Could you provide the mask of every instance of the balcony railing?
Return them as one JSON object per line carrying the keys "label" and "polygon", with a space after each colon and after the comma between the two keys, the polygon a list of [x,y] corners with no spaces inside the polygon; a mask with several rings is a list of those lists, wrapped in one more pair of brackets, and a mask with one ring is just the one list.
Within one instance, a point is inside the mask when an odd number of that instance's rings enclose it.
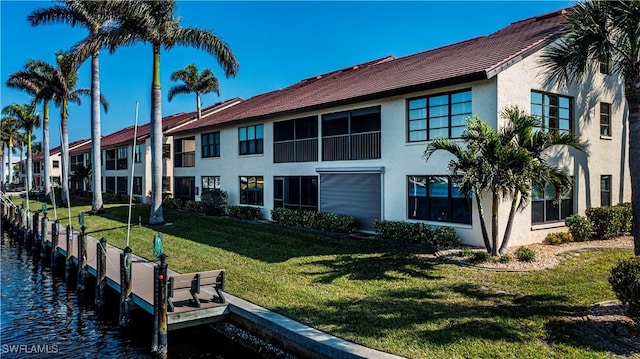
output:
{"label": "balcony railing", "polygon": [[194,167],[195,165],[195,152],[186,152],[184,153],[175,153],[174,166],[177,167]]}
{"label": "balcony railing", "polygon": [[381,131],[368,132],[348,135],[350,134],[323,137],[323,161],[349,160],[356,160],[377,159],[381,157]]}
{"label": "balcony railing", "polygon": [[309,162],[318,160],[318,138],[310,138],[312,139],[293,140],[274,142],[274,163],[297,162]]}

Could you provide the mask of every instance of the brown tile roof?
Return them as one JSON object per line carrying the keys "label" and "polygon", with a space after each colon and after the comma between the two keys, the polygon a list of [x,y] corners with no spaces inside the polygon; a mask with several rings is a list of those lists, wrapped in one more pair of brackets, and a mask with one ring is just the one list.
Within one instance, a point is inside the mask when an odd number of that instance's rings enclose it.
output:
{"label": "brown tile roof", "polygon": [[[89,139],[80,139],[82,140],[77,140],[72,142],[69,144],[70,152],[71,154],[78,146],[82,147],[87,143],[91,144]],[[61,146],[58,146],[50,150],[50,156],[57,154],[61,152]],[[32,159],[35,161],[36,160],[40,160],[44,159],[44,155],[43,153],[39,153],[34,155]]]}
{"label": "brown tile roof", "polygon": [[[102,136],[101,141],[101,146],[103,149],[115,146],[131,145],[134,134],[135,126],[130,126],[108,135]],[[197,117],[197,111],[174,114],[163,118],[163,132],[186,123],[193,120]],[[229,106],[235,105],[241,101],[238,97],[220,102],[202,109],[202,117],[205,118],[211,114],[216,112]],[[142,125],[138,125],[136,136],[139,142],[150,136],[150,123],[146,123]],[[74,154],[91,151],[91,140],[87,143],[70,151]]]}
{"label": "brown tile roof", "polygon": [[386,57],[351,67],[306,79],[286,88],[258,95],[228,109],[168,132],[173,133],[237,121],[259,119],[303,112],[434,88],[460,83],[490,78],[543,46],[554,38],[563,27],[565,10],[562,10],[516,22],[492,34],[400,58]]}

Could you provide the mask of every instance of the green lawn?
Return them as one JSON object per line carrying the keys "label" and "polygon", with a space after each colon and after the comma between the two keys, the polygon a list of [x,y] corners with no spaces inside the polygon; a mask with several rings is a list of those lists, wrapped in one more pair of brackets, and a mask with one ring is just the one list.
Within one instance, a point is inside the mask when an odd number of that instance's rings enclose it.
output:
{"label": "green lawn", "polygon": [[[556,269],[527,273],[503,273],[468,269],[426,258],[420,250],[390,244],[375,240],[323,235],[274,225],[246,223],[229,219],[203,217],[190,213],[165,210],[165,219],[173,225],[150,228],[131,226],[131,246],[136,254],[148,258],[152,257],[152,237],[156,230],[163,232],[165,250],[170,268],[182,272],[225,268],[228,272],[226,291],[321,330],[372,348],[412,358],[546,358],[555,357],[596,358],[613,356],[585,335],[585,324],[580,319],[590,304],[616,298],[607,281],[610,268],[619,260],[633,255],[630,251],[609,249],[587,251],[580,256],[562,262]],[[106,214],[86,217],[87,232],[95,238],[106,237],[109,243],[123,248],[126,238],[127,205],[106,205]],[[134,224],[141,215],[144,224],[148,220],[149,206],[133,206]],[[87,204],[72,208],[73,225],[78,228],[77,213],[91,209]],[[57,209],[64,225],[68,222],[66,209]],[[40,208],[40,204],[33,204],[31,208]]]}

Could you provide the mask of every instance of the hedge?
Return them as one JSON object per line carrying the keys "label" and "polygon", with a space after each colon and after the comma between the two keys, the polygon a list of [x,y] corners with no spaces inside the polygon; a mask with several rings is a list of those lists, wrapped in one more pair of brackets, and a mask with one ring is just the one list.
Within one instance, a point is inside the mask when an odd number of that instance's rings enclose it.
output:
{"label": "hedge", "polygon": [[246,206],[228,206],[227,208],[229,216],[249,220],[258,220],[263,219],[262,212],[260,207]]}
{"label": "hedge", "polygon": [[323,230],[324,231],[340,233],[352,233],[356,231],[357,225],[356,220],[352,217],[339,215],[330,213],[326,213],[307,210],[294,210],[279,207],[275,208],[271,211],[271,219],[276,222],[284,225]]}
{"label": "hedge", "polygon": [[630,204],[623,203],[618,205],[594,208],[589,208],[585,211],[586,217],[590,220],[593,225],[594,231],[596,235],[599,239],[611,239],[620,235],[627,233],[631,230],[632,212]]}
{"label": "hedge", "polygon": [[427,244],[435,246],[459,246],[460,240],[453,228],[445,226],[440,226],[432,227],[423,223],[412,223],[400,221],[375,220],[374,227],[379,236],[387,239],[407,241],[416,243]]}

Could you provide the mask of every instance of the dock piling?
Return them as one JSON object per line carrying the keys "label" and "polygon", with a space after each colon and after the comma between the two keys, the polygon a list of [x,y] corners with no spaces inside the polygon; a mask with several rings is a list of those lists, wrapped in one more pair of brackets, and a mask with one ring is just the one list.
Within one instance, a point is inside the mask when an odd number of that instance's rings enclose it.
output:
{"label": "dock piling", "polygon": [[164,253],[159,255],[160,263],[154,267],[154,273],[155,277],[154,282],[154,307],[153,330],[152,351],[157,353],[158,358],[167,359],[167,331],[168,327],[167,322],[167,280],[168,266],[166,262],[167,257]]}
{"label": "dock piling", "polygon": [[35,255],[39,254],[39,247],[38,249],[39,243],[38,239],[39,231],[39,213],[34,211],[32,220],[31,243],[31,248],[34,254]]}
{"label": "dock piling", "polygon": [[96,280],[96,286],[95,303],[98,307],[102,307],[105,302],[104,294],[105,296],[106,276],[106,258],[107,238],[102,237],[97,247],[97,257]]}
{"label": "dock piling", "polygon": [[52,228],[51,249],[51,267],[52,273],[55,273],[57,257],[57,249],[59,238],[59,220],[55,220],[52,224]]}
{"label": "dock piling", "polygon": [[41,257],[44,257],[46,252],[46,243],[48,236],[47,218],[47,214],[45,211],[41,219],[40,232],[41,230],[40,237],[40,242],[39,244],[41,253]]}
{"label": "dock piling", "polygon": [[87,241],[85,232],[86,228],[83,224],[78,235],[78,271],[77,290],[81,291],[85,290],[86,286],[87,268]]}
{"label": "dock piling", "polygon": [[132,289],[132,283],[131,279],[132,275],[131,271],[132,259],[132,249],[128,245],[120,255],[120,314],[119,322],[121,326],[126,327],[130,326],[130,322],[129,311],[132,298],[131,299]]}
{"label": "dock piling", "polygon": [[70,224],[66,226],[66,248],[65,271],[65,278],[68,283],[72,277],[73,263],[72,257],[73,251],[73,229]]}

